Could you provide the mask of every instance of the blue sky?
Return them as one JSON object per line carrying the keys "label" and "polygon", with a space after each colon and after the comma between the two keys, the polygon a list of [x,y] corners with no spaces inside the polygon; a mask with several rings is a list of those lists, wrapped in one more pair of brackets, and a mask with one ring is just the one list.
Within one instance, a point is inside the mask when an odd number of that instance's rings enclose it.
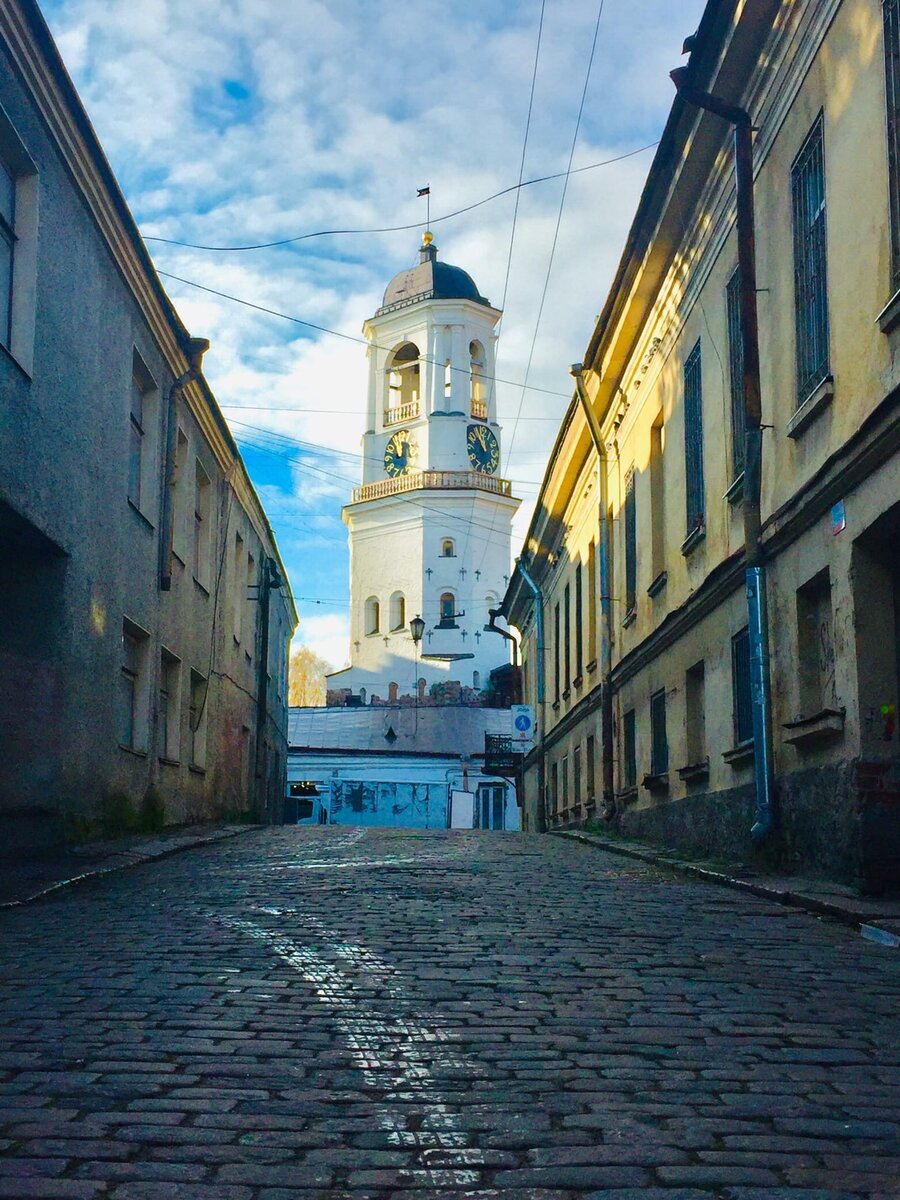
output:
{"label": "blue sky", "polygon": [[[266,242],[334,228],[370,229],[422,222],[406,232],[319,237],[267,250],[216,253],[148,241],[159,270],[346,335],[343,339],[253,310],[169,279],[163,280],[190,331],[212,341],[204,366],[271,518],[301,614],[298,637],[339,667],[346,661],[349,605],[346,531],[339,512],[359,474],[366,371],[364,346],[355,341],[392,275],[414,262],[426,214],[415,190],[430,184],[434,237],[444,259],[466,268],[496,306],[503,297],[515,201],[512,193],[445,222],[435,219],[517,183],[542,2],[490,0],[290,0],[44,0],[46,16],[144,235],[218,246]],[[550,445],[572,389],[567,365],[580,359],[609,286],[653,151],[570,177],[541,322],[537,320],[560,203],[562,180],[532,185],[520,194],[497,372],[505,380],[529,382],[559,395],[497,384],[504,443],[503,472],[523,499],[512,542],[517,553],[529,520]],[[674,94],[667,71],[681,62],[681,43],[698,23],[703,0],[605,0],[573,167],[590,166],[658,139]],[[597,0],[546,0],[524,179],[566,170],[597,17]]]}

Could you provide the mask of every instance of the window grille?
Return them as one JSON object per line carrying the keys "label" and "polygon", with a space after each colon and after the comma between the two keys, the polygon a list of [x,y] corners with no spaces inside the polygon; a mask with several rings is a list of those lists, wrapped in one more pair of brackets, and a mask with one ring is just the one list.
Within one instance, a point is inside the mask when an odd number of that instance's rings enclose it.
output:
{"label": "window grille", "polygon": [[576,746],[573,751],[573,796],[575,808],[579,810],[582,800],[582,781],[581,758],[581,746]]}
{"label": "window grille", "polygon": [[826,211],[823,120],[821,113],[791,168],[794,252],[797,389],[797,402],[802,404],[829,373],[829,329],[827,299]]}
{"label": "window grille", "polygon": [[636,607],[637,573],[636,503],[634,468],[628,472],[625,481],[625,502],[624,506],[625,538],[626,611],[630,614]]}
{"label": "window grille", "polygon": [[583,673],[583,584],[582,565],[579,561],[576,567],[575,576],[575,676],[577,680]]}
{"label": "window grille", "polygon": [[704,479],[701,366],[701,350],[699,339],[684,364],[685,470],[686,480],[687,530],[688,536],[705,524],[705,492]]}
{"label": "window grille", "polygon": [[749,630],[746,626],[732,638],[733,708],[733,716],[735,745],[740,746],[753,740],[753,726],[752,695],[750,673],[750,653]]}
{"label": "window grille", "polygon": [[623,735],[622,739],[623,749],[623,761],[622,766],[624,788],[633,788],[636,784],[637,773],[636,762],[636,711],[632,709],[623,714]]}
{"label": "window grille", "polygon": [[571,600],[570,585],[566,584],[564,591],[564,691],[569,692],[571,683]]}
{"label": "window grille", "polygon": [[668,749],[666,725],[666,701],[665,690],[661,689],[651,697],[650,706],[651,728],[651,775],[664,775],[668,770]]}
{"label": "window grille", "polygon": [[894,290],[900,289],[900,0],[883,0],[886,94],[886,106],[889,176],[889,187],[892,270],[892,284]]}
{"label": "window grille", "polygon": [[740,272],[736,269],[727,284],[726,295],[730,381],[732,442],[732,465],[733,477],[737,478],[745,469],[745,403],[743,381],[743,371],[744,361],[741,317]]}

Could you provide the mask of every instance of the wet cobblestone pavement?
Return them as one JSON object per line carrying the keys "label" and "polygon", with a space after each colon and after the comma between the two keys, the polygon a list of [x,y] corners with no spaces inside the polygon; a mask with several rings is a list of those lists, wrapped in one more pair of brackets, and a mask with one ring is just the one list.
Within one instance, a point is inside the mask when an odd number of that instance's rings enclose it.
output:
{"label": "wet cobblestone pavement", "polygon": [[288,1200],[292,1197],[472,1197],[539,1200],[586,1196],[632,1200],[824,1200],[839,1197],[900,1197],[900,955],[835,924],[561,839],[469,832],[358,831],[331,827],[265,831],[136,868],[0,915],[0,1197],[214,1200]]}

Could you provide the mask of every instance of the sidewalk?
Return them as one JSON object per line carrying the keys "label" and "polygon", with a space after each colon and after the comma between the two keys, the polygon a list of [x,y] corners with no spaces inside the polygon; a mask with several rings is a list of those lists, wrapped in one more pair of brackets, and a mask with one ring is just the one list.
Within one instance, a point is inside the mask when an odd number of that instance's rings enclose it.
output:
{"label": "sidewalk", "polygon": [[688,852],[679,852],[645,843],[576,830],[553,830],[553,835],[575,840],[659,866],[667,867],[706,881],[749,892],[754,895],[840,921],[857,929],[863,937],[893,947],[900,947],[900,893],[890,893],[883,897],[861,897],[852,887],[832,882],[796,876],[780,876],[757,873],[741,864],[714,864],[691,857]]}
{"label": "sidewalk", "polygon": [[23,905],[64,888],[98,876],[243,834],[260,827],[252,825],[195,825],[149,835],[135,835],[109,841],[99,841],[15,859],[0,859],[0,909]]}

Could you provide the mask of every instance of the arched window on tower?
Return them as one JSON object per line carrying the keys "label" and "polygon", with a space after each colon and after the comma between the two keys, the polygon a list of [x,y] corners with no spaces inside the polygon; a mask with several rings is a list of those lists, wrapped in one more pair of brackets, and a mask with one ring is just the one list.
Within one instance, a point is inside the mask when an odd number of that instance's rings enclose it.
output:
{"label": "arched window on tower", "polygon": [[455,628],[457,612],[455,606],[455,598],[452,592],[446,592],[440,595],[439,608],[440,618],[439,627],[448,628]]}
{"label": "arched window on tower", "polygon": [[367,635],[376,634],[380,631],[380,606],[377,597],[371,596],[366,600],[365,607],[365,631]]}
{"label": "arched window on tower", "polygon": [[469,345],[471,380],[471,416],[477,419],[486,420],[488,415],[487,406],[487,396],[485,374],[485,352],[481,341],[473,340]]}
{"label": "arched window on tower", "polygon": [[473,689],[478,690],[480,689],[480,672],[476,670],[473,673]]}
{"label": "arched window on tower", "polygon": [[442,541],[441,557],[455,557],[455,544],[453,539],[447,538]]}
{"label": "arched window on tower", "polygon": [[387,371],[388,378],[387,407],[385,414],[385,424],[392,424],[411,419],[419,415],[419,388],[420,378],[419,349],[413,342],[407,342],[396,348],[389,361]]}
{"label": "arched window on tower", "polygon": [[398,631],[404,629],[406,625],[406,618],[405,597],[402,592],[396,592],[392,594],[390,602],[390,627],[392,631]]}

